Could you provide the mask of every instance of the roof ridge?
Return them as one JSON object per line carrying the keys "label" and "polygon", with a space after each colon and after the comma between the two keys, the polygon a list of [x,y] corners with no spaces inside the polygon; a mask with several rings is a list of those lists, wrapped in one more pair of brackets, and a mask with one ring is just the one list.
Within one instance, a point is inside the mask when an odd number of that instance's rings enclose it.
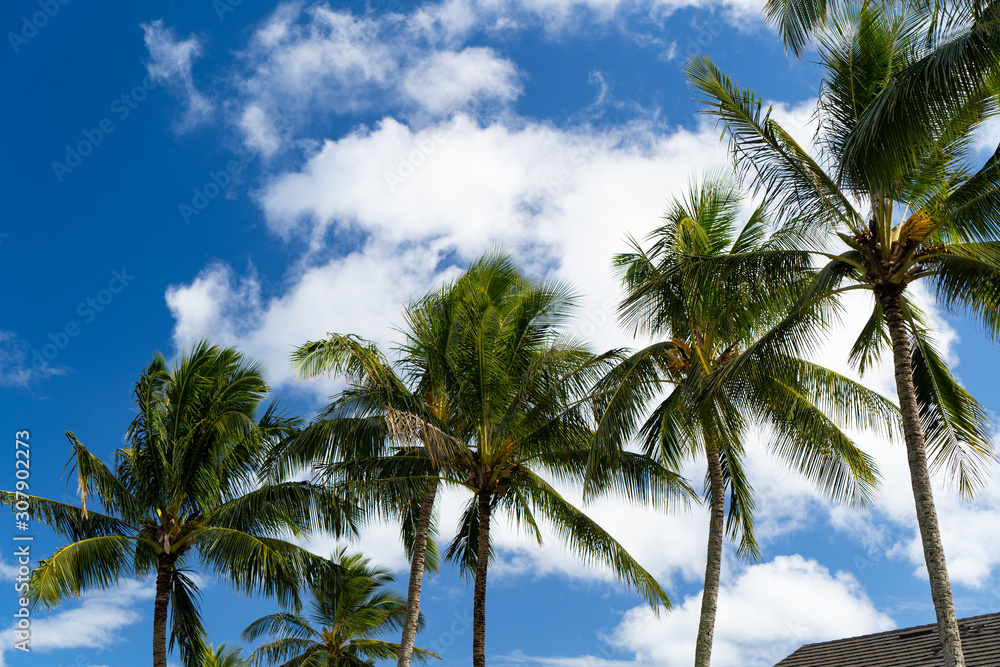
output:
{"label": "roof ridge", "polygon": [[[938,626],[936,622],[928,624],[902,628],[874,633],[824,641],[807,644],[803,644],[800,648],[808,647],[873,637],[905,633]],[[1000,611],[991,613],[968,617],[958,619],[958,623],[961,624],[991,617],[995,617],[1000,621]]]}

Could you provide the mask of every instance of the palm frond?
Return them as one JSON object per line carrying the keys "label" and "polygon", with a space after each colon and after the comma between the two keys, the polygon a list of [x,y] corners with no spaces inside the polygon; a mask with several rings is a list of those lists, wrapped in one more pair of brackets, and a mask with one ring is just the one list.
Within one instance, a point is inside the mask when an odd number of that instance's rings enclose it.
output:
{"label": "palm frond", "polygon": [[134,539],[124,536],[108,535],[84,539],[60,548],[50,558],[40,560],[38,566],[32,572],[29,582],[29,598],[34,605],[50,608],[69,597],[78,597],[91,590],[108,588],[117,584],[120,579],[128,576],[132,566],[132,555],[136,547]]}
{"label": "palm frond", "polygon": [[947,481],[955,486],[963,497],[971,499],[977,490],[985,485],[990,467],[996,458],[992,443],[991,421],[987,412],[959,383],[947,366],[927,332],[911,325],[912,337],[911,361],[914,385],[931,472],[944,474]]}

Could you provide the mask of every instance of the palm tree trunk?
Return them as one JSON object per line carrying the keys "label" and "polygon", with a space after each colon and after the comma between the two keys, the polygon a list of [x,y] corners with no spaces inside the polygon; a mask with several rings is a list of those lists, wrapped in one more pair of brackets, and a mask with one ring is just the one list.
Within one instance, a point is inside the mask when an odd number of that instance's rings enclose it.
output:
{"label": "palm tree trunk", "polygon": [[485,616],[486,588],[489,554],[490,506],[490,493],[486,491],[480,491],[478,497],[479,526],[478,539],[478,547],[474,591],[473,632],[473,667],[485,667]]}
{"label": "palm tree trunk", "polygon": [[409,667],[412,657],[413,649],[419,618],[420,598],[428,535],[438,483],[437,480],[431,480],[421,502],[416,532],[414,540],[407,598],[407,604],[398,658],[397,667]]}
{"label": "palm tree trunk", "polygon": [[170,588],[173,566],[171,560],[161,557],[158,565],[155,591],[153,625],[153,667],[167,667],[166,640],[166,633]]}
{"label": "palm tree trunk", "polygon": [[912,488],[925,562],[929,577],[933,604],[935,608],[945,667],[965,667],[960,635],[933,498],[922,430],[913,382],[909,336],[902,313],[898,294],[880,295],[892,344],[895,378],[901,412]]}
{"label": "palm tree trunk", "polygon": [[714,625],[716,617],[722,560],[725,502],[725,487],[719,449],[711,445],[706,448],[710,489],[710,518],[706,568],[703,595],[695,655],[695,667],[709,667],[714,633]]}

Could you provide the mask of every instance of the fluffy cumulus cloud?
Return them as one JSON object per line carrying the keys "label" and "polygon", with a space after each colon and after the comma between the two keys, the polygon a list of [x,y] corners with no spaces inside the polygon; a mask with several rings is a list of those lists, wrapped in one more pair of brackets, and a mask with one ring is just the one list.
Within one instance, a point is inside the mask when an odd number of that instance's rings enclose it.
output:
{"label": "fluffy cumulus cloud", "polygon": [[[747,567],[720,588],[711,663],[720,667],[769,667],[803,644],[888,630],[894,627],[893,620],[876,609],[855,577],[845,572],[832,573],[816,561],[795,555],[777,557],[771,561]],[[595,655],[567,656],[530,656],[520,652],[500,658],[497,663],[504,666],[529,665],[560,667],[614,667],[654,665],[677,667],[690,664],[694,654],[701,601],[701,594],[687,598],[670,613],[657,615],[646,607],[637,607],[626,612],[617,626],[602,638],[603,642]]]}
{"label": "fluffy cumulus cloud", "polygon": [[194,61],[202,55],[202,44],[199,38],[193,35],[184,40],[177,39],[173,30],[165,26],[162,20],[158,19],[142,25],[145,43],[150,55],[150,61],[146,64],[148,73],[151,80],[168,88],[181,98],[184,106],[184,112],[178,128],[183,131],[201,123],[209,117],[213,108],[212,102],[198,90],[195,84],[192,70]]}
{"label": "fluffy cumulus cloud", "polygon": [[444,0],[438,3],[430,3],[413,13],[413,23],[423,29],[424,33],[442,40],[455,40],[478,28],[499,32],[530,27],[540,27],[548,33],[561,34],[587,25],[615,22],[624,29],[625,19],[636,17],[649,19],[658,22],[679,10],[692,8],[718,11],[719,16],[731,25],[740,29],[759,26],[764,0],[514,0],[507,2],[492,0]]}
{"label": "fluffy cumulus cloud", "polygon": [[[284,3],[255,31],[233,77],[241,98],[227,102],[230,120],[239,130],[247,147],[268,156],[295,145],[298,132],[322,109],[324,114],[343,114],[389,108],[402,117],[433,121],[470,108],[504,108],[522,95],[521,72],[508,58],[493,48],[468,44],[470,38],[479,33],[504,34],[520,29],[563,32],[581,24],[604,23],[621,17],[620,26],[630,23],[622,17],[642,17],[657,29],[634,36],[640,42],[658,45],[674,58],[689,40],[701,50],[704,39],[716,39],[727,23],[742,29],[757,24],[762,4],[759,0],[658,0],[639,2],[616,0],[546,0],[542,2],[499,3],[488,0],[443,0],[405,12],[400,4],[381,14],[357,14],[330,4]],[[709,25],[696,22],[686,28],[685,39],[670,41],[661,35],[663,18],[678,9],[689,8],[724,9]],[[198,46],[190,40],[178,44]]]}
{"label": "fluffy cumulus cloud", "polygon": [[241,130],[246,147],[268,155],[274,154],[321,108],[327,113],[342,114],[366,110],[379,106],[397,109],[403,114],[433,118],[447,115],[456,110],[493,102],[505,105],[521,93],[518,68],[493,49],[484,47],[436,48],[427,17],[419,12],[411,16],[389,13],[381,16],[359,15],[326,5],[285,4],[279,7],[257,30],[243,56],[243,71],[236,79],[243,96],[242,102],[234,103],[236,126]]}
{"label": "fluffy cumulus cloud", "polygon": [[[617,291],[610,270],[611,253],[626,249],[624,238],[628,231],[640,237],[656,224],[671,184],[682,185],[694,171],[726,160],[714,130],[661,132],[645,126],[596,131],[560,129],[530,122],[517,129],[500,123],[485,124],[463,115],[419,130],[387,117],[375,127],[326,142],[299,170],[274,177],[259,197],[270,229],[288,239],[308,238],[316,255],[295,269],[282,296],[261,303],[252,275],[240,279],[227,268],[210,266],[193,283],[172,287],[167,300],[177,320],[175,338],[182,343],[206,334],[242,342],[276,369],[286,366],[290,346],[331,331],[354,331],[385,343],[404,303],[437,285],[453,264],[467,262],[492,245],[505,243],[535,275],[551,275],[572,281],[584,295],[575,332],[606,348],[622,343],[613,317]],[[363,238],[354,252],[331,259],[321,251],[342,238]]]}
{"label": "fluffy cumulus cloud", "polygon": [[417,63],[405,74],[402,84],[404,94],[432,114],[447,113],[464,107],[474,100],[495,98],[503,102],[510,102],[521,93],[516,67],[510,61],[500,58],[493,49],[482,47],[469,47],[459,52],[445,51],[432,53]]}
{"label": "fluffy cumulus cloud", "polygon": [[[851,573],[832,573],[816,561],[794,556],[780,556],[769,562],[748,567],[720,589],[718,614],[712,655],[713,663],[721,667],[770,666],[802,644],[835,639],[891,629],[895,626],[890,618],[876,610],[856,578]],[[638,663],[677,666],[689,664],[693,655],[701,602],[701,594],[687,598],[673,613],[658,616],[644,608],[636,608],[626,613],[622,621],[607,638],[617,649],[633,652]]]}

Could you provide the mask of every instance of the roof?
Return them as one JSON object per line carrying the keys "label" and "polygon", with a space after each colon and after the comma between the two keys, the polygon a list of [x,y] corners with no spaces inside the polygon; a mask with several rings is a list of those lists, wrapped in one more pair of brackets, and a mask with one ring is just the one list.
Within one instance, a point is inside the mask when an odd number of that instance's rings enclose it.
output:
{"label": "roof", "polygon": [[[778,663],[775,667],[943,667],[944,663],[938,637],[936,623],[858,637],[805,645]],[[960,619],[959,624],[966,667],[997,667],[1000,663],[1000,612],[986,615]]]}

